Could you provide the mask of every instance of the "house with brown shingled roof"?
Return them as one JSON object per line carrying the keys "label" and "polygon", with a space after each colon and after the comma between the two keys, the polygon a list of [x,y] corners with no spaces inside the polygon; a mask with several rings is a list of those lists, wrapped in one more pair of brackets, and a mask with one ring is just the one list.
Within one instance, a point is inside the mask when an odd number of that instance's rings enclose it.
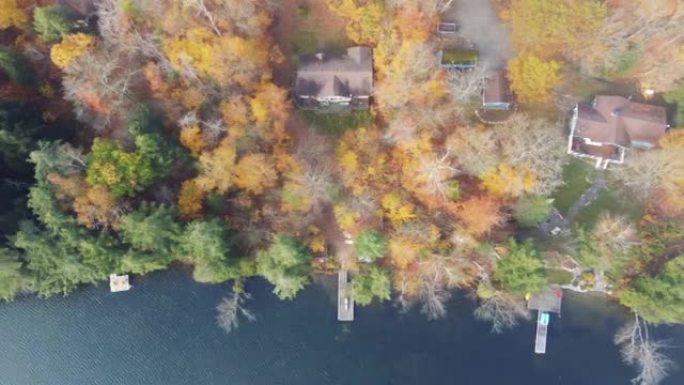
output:
{"label": "house with brown shingled roof", "polygon": [[668,128],[665,108],[636,102],[623,97],[602,95],[596,96],[591,104],[576,104],[571,121],[567,152],[576,157],[594,160],[596,167],[606,169],[609,163],[619,164],[623,163],[628,150],[647,150],[655,147]]}
{"label": "house with brown shingled roof", "polygon": [[372,52],[371,48],[358,46],[348,48],[345,54],[319,53],[314,55],[301,57],[297,72],[294,90],[296,104],[303,109],[323,110],[368,109],[373,89],[373,75]]}
{"label": "house with brown shingled roof", "polygon": [[482,102],[482,106],[484,109],[507,110],[511,109],[513,107],[512,96],[508,80],[504,71],[499,70],[495,71],[487,71],[483,77]]}

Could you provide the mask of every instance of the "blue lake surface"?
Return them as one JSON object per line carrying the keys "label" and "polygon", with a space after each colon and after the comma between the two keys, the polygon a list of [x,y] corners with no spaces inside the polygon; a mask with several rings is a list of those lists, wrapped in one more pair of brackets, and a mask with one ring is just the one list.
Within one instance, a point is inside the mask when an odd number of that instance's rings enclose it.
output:
{"label": "blue lake surface", "polygon": [[[429,322],[416,310],[401,315],[390,303],[357,309],[355,322],[346,325],[336,321],[334,279],[310,286],[292,302],[279,301],[264,280],[249,281],[246,288],[254,295],[248,306],[258,318],[255,322],[242,324],[238,330],[227,335],[215,325],[215,307],[229,289],[229,285],[205,285],[194,283],[185,271],[171,270],[135,280],[133,291],[111,294],[105,286],[83,289],[67,297],[44,300],[28,298],[0,306],[0,385],[244,385],[324,385],[328,384],[371,385],[469,385],[597,385],[628,384],[634,370],[621,363],[617,348],[611,343],[614,332],[628,317],[614,303],[597,298],[567,294],[564,301],[563,318],[551,317],[548,354],[541,356],[533,354],[534,322],[528,321],[501,335],[489,334],[489,325],[472,319],[473,304],[463,296],[452,300],[447,318]],[[668,353],[684,367],[684,327],[658,327],[654,332],[658,337],[669,338],[672,346]],[[684,371],[679,370],[665,380],[664,385],[684,385]]]}

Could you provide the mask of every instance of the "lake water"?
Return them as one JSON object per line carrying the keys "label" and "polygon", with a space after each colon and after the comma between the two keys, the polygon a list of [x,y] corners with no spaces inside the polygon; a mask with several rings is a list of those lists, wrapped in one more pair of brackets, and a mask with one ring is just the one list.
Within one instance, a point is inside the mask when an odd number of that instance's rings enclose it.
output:
{"label": "lake water", "polygon": [[[311,285],[292,302],[278,301],[262,280],[248,281],[247,288],[254,295],[248,306],[258,318],[254,323],[243,323],[237,331],[227,335],[215,325],[215,306],[230,288],[226,285],[203,285],[194,283],[184,271],[171,270],[136,280],[132,292],[111,294],[105,286],[84,289],[65,298],[27,299],[0,305],[0,385],[202,385],[206,384],[253,385],[321,385],[334,384],[367,385],[441,384],[526,385],[599,385],[628,384],[634,372],[622,364],[612,341],[613,333],[626,317],[614,304],[598,299],[568,294],[565,299],[562,319],[552,317],[547,354],[541,357],[533,353],[534,322],[527,322],[501,335],[490,335],[488,325],[473,319],[471,302],[462,297],[454,299],[447,319],[429,322],[416,311],[400,315],[389,303],[357,309],[356,320],[351,325],[336,322],[335,291],[327,284]],[[684,327],[657,327],[656,335],[671,339],[672,348],[668,353],[684,367]],[[680,370],[668,378],[666,385],[684,385],[684,371]]]}

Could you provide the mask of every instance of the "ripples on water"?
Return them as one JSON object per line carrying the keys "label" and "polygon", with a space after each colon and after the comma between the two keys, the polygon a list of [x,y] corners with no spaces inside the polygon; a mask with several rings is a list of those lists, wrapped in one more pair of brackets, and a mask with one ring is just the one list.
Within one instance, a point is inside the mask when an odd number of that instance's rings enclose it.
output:
{"label": "ripples on water", "polygon": [[[182,271],[169,271],[138,279],[131,292],[111,294],[105,286],[85,289],[68,297],[47,300],[27,299],[0,305],[0,385],[267,385],[367,385],[469,385],[599,385],[628,384],[633,371],[621,363],[611,337],[624,318],[616,305],[604,300],[567,295],[562,319],[552,318],[547,355],[533,355],[534,324],[530,321],[503,335],[490,335],[488,326],[471,318],[472,304],[460,297],[453,301],[447,319],[429,322],[416,311],[400,314],[388,303],[358,310],[353,325],[336,322],[334,288],[327,284],[310,286],[293,302],[278,301],[263,281],[250,281],[247,286],[254,296],[248,305],[258,318],[256,322],[242,324],[236,332],[226,336],[215,324],[215,307],[230,287],[196,284]],[[684,367],[684,328],[658,328],[657,334],[672,339],[671,355]],[[666,380],[665,385],[684,385],[684,374],[681,370]]]}

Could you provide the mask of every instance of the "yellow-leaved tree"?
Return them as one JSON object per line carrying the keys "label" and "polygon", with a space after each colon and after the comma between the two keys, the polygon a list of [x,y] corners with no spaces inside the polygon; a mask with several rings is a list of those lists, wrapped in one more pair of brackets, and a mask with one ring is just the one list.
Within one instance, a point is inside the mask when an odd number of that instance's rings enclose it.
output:
{"label": "yellow-leaved tree", "polygon": [[398,226],[416,217],[413,204],[405,200],[397,193],[392,192],[384,195],[381,200],[381,205],[385,212],[386,217],[389,219],[393,226]]}
{"label": "yellow-leaved tree", "polygon": [[225,137],[213,151],[207,151],[202,154],[199,159],[200,167],[200,173],[195,181],[197,185],[202,191],[207,192],[218,191],[220,194],[226,192],[232,185],[233,180],[232,176],[235,163],[236,155],[235,143]]}
{"label": "yellow-leaved tree", "polygon": [[236,186],[254,194],[259,194],[263,193],[264,189],[275,187],[278,177],[273,160],[269,155],[260,153],[247,154],[239,160],[234,169],[234,183]]}
{"label": "yellow-leaved tree", "polygon": [[381,21],[384,15],[385,10],[381,2],[377,1],[370,1],[365,4],[359,4],[354,0],[326,0],[327,6],[334,12],[348,20],[346,29],[348,37],[358,44],[362,44],[371,45],[377,42],[382,24]]}
{"label": "yellow-leaved tree", "polygon": [[526,193],[530,193],[534,189],[535,183],[535,176],[533,172],[524,166],[516,167],[503,163],[485,173],[480,177],[483,187],[493,194],[502,197],[518,197]]}
{"label": "yellow-leaved tree", "polygon": [[561,73],[561,64],[555,60],[545,61],[535,56],[519,56],[510,60],[508,64],[508,77],[511,83],[511,88],[515,93],[521,103],[542,103],[550,101],[552,90],[560,84],[562,80]]}
{"label": "yellow-leaved tree", "polygon": [[16,27],[20,27],[27,22],[27,16],[25,12],[20,8],[17,0],[0,0],[0,30],[8,28],[13,26]]}
{"label": "yellow-leaved tree", "polygon": [[511,38],[514,48],[523,55],[534,55],[544,58],[548,58],[561,54],[571,59],[577,59],[590,50],[592,45],[598,42],[596,36],[602,26],[607,14],[607,7],[605,2],[594,0],[513,0],[509,8],[502,15],[504,19],[509,21],[511,32]]}
{"label": "yellow-leaved tree", "polygon": [[193,155],[198,156],[202,151],[206,145],[204,138],[203,138],[199,124],[193,124],[195,125],[187,126],[182,128],[180,134],[180,141],[183,145],[185,147],[189,149]]}
{"label": "yellow-leaved tree", "polygon": [[59,43],[52,46],[50,53],[50,58],[55,65],[61,69],[66,68],[72,61],[85,53],[94,43],[94,38],[90,35],[82,33],[76,33],[68,35]]}
{"label": "yellow-leaved tree", "polygon": [[195,76],[210,77],[224,86],[236,85],[249,89],[256,87],[261,73],[267,65],[271,57],[269,47],[260,40],[243,38],[238,36],[218,36],[208,28],[202,27],[194,27],[175,37],[164,41],[163,48],[170,61],[173,68],[185,74],[191,73]]}

